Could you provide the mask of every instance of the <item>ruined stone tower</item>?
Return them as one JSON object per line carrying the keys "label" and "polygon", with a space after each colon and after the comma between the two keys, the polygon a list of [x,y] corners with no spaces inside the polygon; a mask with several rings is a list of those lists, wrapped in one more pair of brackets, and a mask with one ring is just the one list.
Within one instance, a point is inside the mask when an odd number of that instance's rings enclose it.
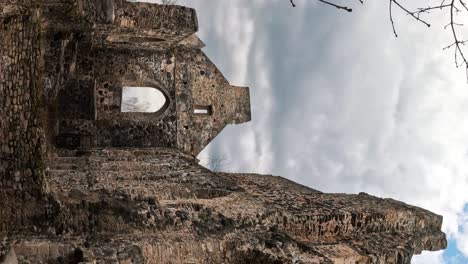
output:
{"label": "ruined stone tower", "polygon": [[[228,124],[250,121],[249,88],[231,86],[202,51],[203,43],[195,34],[198,28],[194,9],[178,6],[128,2],[120,0],[0,0],[0,239],[0,263],[304,263],[409,263],[413,255],[425,250],[439,250],[446,246],[445,234],[440,231],[443,218],[428,211],[396,201],[367,195],[327,194],[296,184],[280,177],[249,174],[214,173],[198,165],[195,156]],[[124,106],[126,89],[153,91],[161,96],[160,106],[149,112],[128,111]]]}

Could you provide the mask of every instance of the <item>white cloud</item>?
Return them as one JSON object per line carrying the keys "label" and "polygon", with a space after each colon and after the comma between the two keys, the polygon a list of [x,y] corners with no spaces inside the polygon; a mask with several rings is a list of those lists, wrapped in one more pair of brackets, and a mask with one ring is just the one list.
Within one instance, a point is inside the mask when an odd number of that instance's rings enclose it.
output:
{"label": "white cloud", "polygon": [[[440,252],[422,252],[424,253],[420,255],[414,258],[413,257],[412,264],[444,264],[446,263],[443,258],[442,253],[442,251],[438,251]],[[454,264],[456,263],[450,262],[447,264]]]}

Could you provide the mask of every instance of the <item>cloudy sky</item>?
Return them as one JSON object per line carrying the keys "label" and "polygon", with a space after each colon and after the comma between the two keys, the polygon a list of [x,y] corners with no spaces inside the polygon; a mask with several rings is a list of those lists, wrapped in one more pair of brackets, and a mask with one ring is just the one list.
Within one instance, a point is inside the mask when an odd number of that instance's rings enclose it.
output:
{"label": "cloudy sky", "polygon": [[124,86],[122,94],[122,112],[156,112],[162,108],[166,104],[166,99],[162,92],[157,89],[150,87],[132,87]]}
{"label": "cloudy sky", "polygon": [[[297,8],[291,8],[288,0],[179,0],[177,3],[197,8],[200,27],[199,35],[207,45],[204,50],[232,84],[251,87],[252,115],[251,123],[227,127],[198,158],[204,163],[222,159],[222,169],[237,172],[256,172],[283,176],[321,191],[355,193],[362,191],[384,197],[390,197],[423,207],[444,216],[444,229],[449,239],[449,248],[444,252],[426,253],[414,259],[413,263],[468,263],[468,121],[468,86],[463,70],[454,68],[453,51],[442,50],[451,42],[450,31],[441,29],[448,23],[448,14],[440,13],[431,17],[433,24],[429,29],[394,9],[399,38],[394,38],[388,18],[388,4],[381,1],[367,1],[363,7],[356,1],[341,1],[355,3],[353,13],[346,13],[311,0],[296,0]],[[406,0],[413,5],[427,6],[432,1]]]}

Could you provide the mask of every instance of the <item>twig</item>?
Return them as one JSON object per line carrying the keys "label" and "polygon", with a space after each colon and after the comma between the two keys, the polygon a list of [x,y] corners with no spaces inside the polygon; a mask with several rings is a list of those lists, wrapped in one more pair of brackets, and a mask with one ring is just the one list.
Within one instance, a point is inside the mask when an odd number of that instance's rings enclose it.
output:
{"label": "twig", "polygon": [[468,11],[468,7],[466,3],[462,0],[459,0],[460,4],[463,6],[466,11]]}
{"label": "twig", "polygon": [[348,12],[352,12],[352,9],[348,7],[344,6],[341,6],[324,0],[318,0],[318,1],[331,6],[335,7],[335,8],[344,10]]}
{"label": "twig", "polygon": [[[468,63],[466,58],[460,46],[460,44],[464,45],[466,41],[459,41],[458,38],[455,28],[454,16],[455,4],[455,0],[451,0],[450,17],[450,24],[452,32],[454,38],[454,42],[451,46],[455,46],[455,55],[454,53],[456,67],[463,66],[461,65],[465,64],[465,68],[467,79],[467,83],[468,81]],[[458,52],[463,60],[464,61],[459,64],[457,60],[457,54]]]}
{"label": "twig", "polygon": [[392,7],[393,1],[391,0],[389,0],[389,16],[390,20],[394,35],[396,36],[394,37],[398,37],[395,27],[393,19],[392,11]]}
{"label": "twig", "polygon": [[408,14],[410,15],[418,21],[419,21],[429,27],[430,27],[430,24],[425,21],[421,19],[417,16],[413,13],[415,12],[411,12],[408,10],[403,6],[396,0],[390,0],[394,3]]}
{"label": "twig", "polygon": [[[429,13],[433,10],[442,10],[448,8],[450,9],[450,23],[443,27],[445,29],[450,27],[453,35],[454,42],[443,48],[444,50],[452,48],[455,48],[454,57],[456,67],[464,66],[466,71],[467,81],[468,83],[468,60],[463,51],[462,46],[467,47],[464,45],[468,44],[468,40],[459,40],[456,29],[457,26],[463,26],[463,24],[455,22],[455,14],[462,13],[468,15],[468,5],[465,0],[440,0],[440,4],[438,5],[417,8],[416,11],[409,11],[404,5],[399,2],[402,0],[389,0],[389,18],[392,28],[394,36],[398,38],[395,22],[393,18],[393,4],[415,19],[417,21],[429,27],[432,25],[420,17],[423,15]],[[336,4],[327,0],[317,0],[317,1],[348,12],[352,12],[352,8]],[[292,6],[295,7],[293,0],[290,0]],[[356,0],[363,4],[364,4],[364,0]]]}
{"label": "twig", "polygon": [[442,5],[435,6],[431,6],[424,8],[418,8],[418,11],[412,12],[414,14],[418,14],[427,12],[431,10],[438,9],[442,9],[448,7],[450,7],[450,4],[444,4],[446,5],[440,4]]}
{"label": "twig", "polygon": [[[337,5],[337,4],[324,0],[316,0],[318,1],[331,6],[335,7],[335,8],[344,10],[348,12],[352,12],[352,8],[350,8],[346,6]],[[294,0],[290,0],[290,1],[292,7],[296,7],[296,3],[295,5]],[[362,4],[364,4],[363,0],[357,0]]]}

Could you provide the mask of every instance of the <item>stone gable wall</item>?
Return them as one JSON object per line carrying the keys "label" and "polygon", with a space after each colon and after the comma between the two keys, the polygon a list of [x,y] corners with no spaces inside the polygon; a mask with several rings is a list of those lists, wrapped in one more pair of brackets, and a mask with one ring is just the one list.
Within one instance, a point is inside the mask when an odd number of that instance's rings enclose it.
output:
{"label": "stone gable wall", "polygon": [[[226,125],[246,122],[250,120],[250,106],[249,91],[247,87],[232,87],[222,74],[201,49],[190,49],[179,47],[176,53],[176,88],[178,109],[178,133],[177,138],[179,148],[196,155],[218,135]],[[208,114],[196,114],[194,112],[197,107],[210,109]]]}

